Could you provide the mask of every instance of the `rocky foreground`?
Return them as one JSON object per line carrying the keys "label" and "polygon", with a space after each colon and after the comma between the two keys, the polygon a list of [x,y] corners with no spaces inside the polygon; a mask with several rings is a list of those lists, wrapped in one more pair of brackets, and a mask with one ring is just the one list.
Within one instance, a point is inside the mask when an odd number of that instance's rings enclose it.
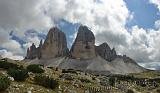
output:
{"label": "rocky foreground", "polygon": [[25,59],[25,61],[26,61],[32,64],[42,64],[46,66],[50,66],[59,68],[64,69],[72,69],[95,73],[106,74],[107,74],[111,73],[116,74],[139,73],[140,72],[146,71],[146,69],[138,65],[134,60],[130,58],[125,55],[117,55],[115,48],[111,49],[109,45],[106,43],[104,43],[98,46],[95,45],[95,37],[93,33],[85,26],[80,26],[78,31],[77,36],[70,50],[67,47],[67,43],[65,34],[56,27],[50,29],[44,43],[40,42],[39,47],[36,47],[33,43],[32,45],[27,51],[27,55]]}
{"label": "rocky foreground", "polygon": [[[38,64],[34,69],[28,69],[28,66],[32,66],[31,65],[25,62],[21,61],[17,61],[6,59],[1,59],[0,62],[0,93],[160,93],[160,73],[157,71],[151,71],[140,73],[134,73],[126,75],[113,74],[111,75],[97,75],[72,69],[60,69],[52,67],[47,66],[39,65],[42,70],[34,70],[37,69]],[[18,74],[13,77],[12,78],[12,74],[9,74],[8,69],[13,69],[13,66],[11,66],[10,65],[17,64],[15,65],[21,68],[16,68],[17,70],[22,69],[27,69],[27,74],[29,76],[24,78],[26,79],[19,81],[18,81],[17,77],[22,79],[23,75]],[[41,86],[41,82],[45,80],[41,79],[43,80],[36,82],[35,77],[38,75],[41,75],[51,78],[58,83],[54,83],[53,82],[50,84],[54,84],[51,87],[45,86],[42,84]],[[1,77],[4,76],[8,78],[10,82],[9,86],[7,86],[5,90],[1,90],[5,84]],[[12,64],[6,66],[6,67],[4,67],[4,62],[8,64],[10,63]],[[56,84],[56,87],[52,88],[55,84]],[[6,68],[7,66],[9,66],[9,67],[10,68]],[[48,78],[45,82],[47,82]],[[16,73],[18,72],[13,72]]]}

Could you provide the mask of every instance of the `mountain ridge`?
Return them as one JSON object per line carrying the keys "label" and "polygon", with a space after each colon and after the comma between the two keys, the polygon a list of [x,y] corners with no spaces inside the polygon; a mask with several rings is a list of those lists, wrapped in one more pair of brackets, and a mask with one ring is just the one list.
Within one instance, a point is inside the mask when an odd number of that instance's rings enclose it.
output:
{"label": "mountain ridge", "polygon": [[78,30],[77,36],[70,50],[67,47],[67,43],[65,34],[56,27],[51,28],[48,33],[45,41],[43,45],[41,40],[39,47],[35,49],[34,43],[27,51],[27,55],[25,59],[26,60],[30,62],[32,64],[43,64],[43,65],[56,67],[64,69],[75,69],[79,70],[88,71],[108,72],[117,74],[136,73],[145,71],[146,69],[138,65],[134,60],[130,58],[125,55],[117,55],[115,48],[111,49],[109,45],[106,42],[101,44],[98,46],[95,45],[95,37],[92,31],[88,29],[88,27],[81,25]]}

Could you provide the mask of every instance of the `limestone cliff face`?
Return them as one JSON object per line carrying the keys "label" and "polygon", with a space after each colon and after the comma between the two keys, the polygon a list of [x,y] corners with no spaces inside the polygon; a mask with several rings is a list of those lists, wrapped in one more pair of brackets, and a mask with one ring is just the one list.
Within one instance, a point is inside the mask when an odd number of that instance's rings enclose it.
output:
{"label": "limestone cliff face", "polygon": [[[133,73],[145,71],[147,70],[140,66],[135,62],[135,61],[128,57],[124,55],[125,56],[117,55],[117,54],[114,48],[112,50],[107,43],[104,43],[98,46],[95,46],[95,37],[93,33],[85,26],[80,26],[78,31],[77,36],[72,46],[70,52],[67,47],[67,43],[65,34],[56,27],[50,29],[44,42],[40,41],[39,47],[35,48],[37,47],[33,44],[29,49],[28,47],[26,59],[31,59],[31,64],[42,64],[46,66],[50,66],[57,67],[64,69],[75,69],[85,71],[94,71],[92,72],[98,71],[98,73],[103,72],[108,73],[108,72],[116,74]],[[86,59],[84,60],[78,60],[80,59]],[[39,58],[37,59],[34,58]]]}
{"label": "limestone cliff face", "polygon": [[42,56],[42,44],[43,46],[42,41],[41,39],[38,49],[37,47],[37,56],[39,60]]}
{"label": "limestone cliff face", "polygon": [[26,59],[32,59],[39,58],[37,59],[49,58],[53,58],[63,56],[68,56],[69,51],[67,47],[67,43],[65,34],[56,27],[54,27],[50,29],[44,42],[44,44],[43,44],[41,39],[39,46],[39,47],[36,48],[36,47],[33,43],[31,47],[27,49],[27,54]]}
{"label": "limestone cliff face", "polygon": [[103,58],[108,61],[110,61],[114,60],[117,56],[116,52],[114,48],[112,50],[107,43],[104,43],[98,46],[96,46],[96,50],[97,54]]}
{"label": "limestone cliff face", "polygon": [[45,41],[44,40],[44,45],[43,43],[41,51],[42,57],[43,58],[53,58],[62,56],[66,56],[68,52],[66,37],[64,33],[65,32],[60,31],[57,27],[53,27],[55,28],[51,28],[50,31],[49,31]]}
{"label": "limestone cliff face", "polygon": [[95,44],[95,38],[93,33],[85,26],[80,26],[78,31],[77,36],[71,48],[70,53],[72,58],[81,59],[88,59],[96,57]]}
{"label": "limestone cliff face", "polygon": [[38,51],[35,45],[34,46],[34,42],[31,47],[27,49],[27,54],[26,59],[33,59],[37,57],[37,53]]}

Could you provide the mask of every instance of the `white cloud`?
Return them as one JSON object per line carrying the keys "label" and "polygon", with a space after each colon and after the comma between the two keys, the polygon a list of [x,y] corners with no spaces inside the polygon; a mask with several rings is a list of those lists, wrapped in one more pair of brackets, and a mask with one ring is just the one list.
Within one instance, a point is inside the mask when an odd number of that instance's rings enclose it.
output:
{"label": "white cloud", "polygon": [[[54,24],[49,16],[45,15],[44,10],[45,12],[45,4],[46,0],[13,0],[15,1],[9,0],[0,0],[0,34],[0,48],[4,48],[11,53],[12,53],[13,57],[15,55],[24,55],[26,51],[27,50],[22,49],[20,44],[16,40],[12,40],[9,34],[13,30],[16,35],[17,36],[22,39],[25,38],[24,33],[26,30],[30,29],[34,29],[38,31],[43,32],[44,30],[47,31],[46,29],[50,28]],[[38,41],[37,39],[33,38],[32,41],[34,40]],[[7,53],[9,52],[5,52],[3,53]]]}
{"label": "white cloud", "polygon": [[[124,43],[123,44],[127,43],[126,42],[125,40],[128,35],[129,35],[125,29],[125,25],[127,21],[133,18],[132,13],[130,13],[126,6],[125,2],[122,0],[117,0],[116,2],[111,0],[101,0],[98,2],[97,2],[94,0],[53,0],[49,0],[48,3],[48,11],[49,11],[48,15],[51,15],[53,19],[54,18],[64,19],[72,23],[80,23],[86,25],[90,28],[92,29],[97,38],[97,44],[104,42],[101,39],[103,38],[113,46],[115,46],[122,43],[117,42],[120,41],[122,39]],[[107,37],[103,37],[99,36],[102,34],[103,36],[103,33],[109,36]],[[114,44],[111,43],[113,39],[115,41]]]}
{"label": "white cloud", "polygon": [[123,50],[119,50],[122,52],[126,54],[131,57],[137,61],[149,61],[152,59],[149,59],[149,57],[152,53],[151,49],[152,51],[152,49],[149,43],[149,40],[150,38],[148,34],[150,33],[148,33],[142,28],[140,28],[136,26],[132,27],[130,36],[127,38],[126,37],[128,46],[124,46],[124,49]]}
{"label": "white cloud", "polygon": [[37,36],[31,37],[32,36],[28,36],[25,40],[26,40],[26,43],[22,45],[25,51],[24,52],[24,56],[26,56],[27,49],[34,43],[36,46],[37,47],[38,47],[41,39]]}
{"label": "white cloud", "polygon": [[22,60],[23,58],[23,56],[21,56],[13,55],[13,53],[4,49],[2,50],[0,50],[0,55],[4,58],[8,58],[16,60]]}
{"label": "white cloud", "polygon": [[[160,30],[151,29],[146,30],[137,26],[133,26],[129,31],[125,28],[126,23],[134,18],[134,13],[132,13],[128,10],[126,5],[123,0],[94,0],[28,0],[16,0],[12,1],[6,0],[0,0],[0,28],[4,30],[0,30],[4,35],[0,34],[0,38],[5,39],[1,42],[6,46],[8,46],[5,41],[11,40],[8,42],[16,43],[8,38],[10,38],[8,34],[13,29],[17,35],[24,38],[28,42],[22,45],[26,49],[32,43],[39,44],[40,38],[36,35],[32,37],[30,36],[25,37],[23,33],[27,29],[34,29],[41,32],[46,29],[49,29],[52,24],[53,26],[52,19],[55,20],[63,19],[69,22],[74,23],[78,23],[86,25],[93,31],[96,37],[96,43],[97,45],[106,41],[111,47],[115,47],[119,54],[126,54],[131,57],[137,61],[144,61],[148,62],[153,61],[160,61]],[[159,9],[160,3],[159,5],[159,0],[150,0],[150,2],[156,4]],[[155,28],[159,29],[159,21],[155,21]],[[16,48],[14,47],[19,47],[18,43],[12,48],[8,51],[15,52],[11,51]],[[75,37],[70,37],[73,38]]]}
{"label": "white cloud", "polygon": [[[130,12],[127,8],[125,2],[122,0],[115,1],[107,0],[101,0],[101,2],[95,2],[95,0],[65,0],[60,0],[56,2],[55,0],[52,0],[50,4],[48,4],[48,6],[51,12],[47,15],[51,15],[54,18],[64,19],[72,23],[80,23],[86,25],[90,28],[91,28],[94,33],[96,37],[96,44],[99,44],[103,42],[108,42],[111,47],[115,47],[119,54],[126,54],[131,57],[135,59],[137,61],[146,61],[144,62],[153,61],[158,61],[160,57],[159,55],[160,51],[159,50],[160,48],[158,47],[160,43],[158,40],[160,35],[160,31],[159,30],[155,31],[156,30],[150,29],[146,30],[137,26],[133,26],[130,30],[131,31],[127,31],[126,26],[125,28],[126,23],[134,18],[134,13],[130,13]],[[158,21],[154,24],[158,27]],[[51,5],[55,4],[59,7],[53,6]]]}
{"label": "white cloud", "polygon": [[25,31],[27,29],[31,29],[42,30],[42,29],[50,27],[52,24],[50,17],[46,16],[44,13],[43,4],[46,3],[42,0],[13,0],[15,1],[7,0],[0,0],[0,27],[6,29],[14,29],[19,31],[19,33]]}
{"label": "white cloud", "polygon": [[159,65],[160,62],[149,62],[145,63],[140,63],[138,64],[146,68],[154,70],[160,70],[160,63]]}
{"label": "white cloud", "polygon": [[160,20],[157,20],[155,23],[155,27],[156,29],[160,29]]}
{"label": "white cloud", "polygon": [[13,40],[7,40],[9,41],[2,44],[1,43],[1,47],[7,49],[7,50],[12,51],[13,54],[23,54],[23,52],[21,46],[17,41]]}
{"label": "white cloud", "polygon": [[152,3],[156,5],[160,12],[160,0],[150,0],[150,3]]}
{"label": "white cloud", "polygon": [[27,42],[31,45],[33,42],[36,46],[37,48],[40,42],[40,38],[37,36],[33,36],[35,37],[27,37],[26,42]]}
{"label": "white cloud", "polygon": [[[102,0],[98,2],[94,0],[44,0],[46,1],[40,0],[28,0],[30,1],[22,0],[11,1],[5,0],[1,0],[0,3],[0,12],[1,10],[0,19],[0,27],[6,30],[9,34],[10,30],[14,30],[17,35],[23,37],[23,34],[25,30],[30,29],[42,30],[42,29],[50,27],[52,25],[51,18],[56,19],[64,19],[72,23],[80,23],[86,25],[92,29],[95,34],[97,34],[105,31],[112,34],[109,35],[113,35],[116,34],[116,36],[125,36],[124,26],[129,15],[129,12],[123,0],[119,0],[115,2],[110,0]],[[33,40],[40,41],[36,38],[32,39],[29,38],[25,39],[29,42],[32,42]],[[117,31],[121,31],[118,34]],[[116,39],[121,39],[121,37],[120,37]]]}
{"label": "white cloud", "polygon": [[[11,39],[10,34],[9,36],[9,32],[4,29],[0,28],[0,34],[1,32],[0,37],[0,41],[1,45],[0,43],[0,48],[7,50],[5,51],[9,51],[13,54],[11,55],[23,55],[24,53],[23,49],[22,49],[20,44],[16,41]],[[6,53],[8,52],[3,52]]]}

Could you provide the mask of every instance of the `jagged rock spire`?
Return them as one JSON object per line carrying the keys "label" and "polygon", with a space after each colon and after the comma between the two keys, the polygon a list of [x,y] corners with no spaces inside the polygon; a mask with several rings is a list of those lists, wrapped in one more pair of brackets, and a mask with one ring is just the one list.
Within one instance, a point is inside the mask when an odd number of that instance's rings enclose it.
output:
{"label": "jagged rock spire", "polygon": [[33,45],[29,46],[31,47],[27,49],[27,54],[26,59],[33,59],[37,57],[37,49],[34,43],[31,44]]}
{"label": "jagged rock spire", "polygon": [[30,55],[30,50],[31,49],[27,48],[27,54],[26,59],[28,59]]}
{"label": "jagged rock spire", "polygon": [[71,57],[73,58],[88,59],[96,57],[95,47],[94,43],[95,45],[95,37],[93,33],[85,26],[82,26],[82,24],[79,28],[76,39],[75,40],[73,45],[72,45],[70,53],[71,53]]}
{"label": "jagged rock spire", "polygon": [[32,43],[32,47],[31,45],[30,50],[32,50],[36,49],[36,47],[34,43]]}
{"label": "jagged rock spire", "polygon": [[30,50],[28,47],[27,54],[26,58],[30,59],[39,58],[39,59],[44,58],[53,58],[58,57],[69,56],[69,54],[71,58],[82,59],[90,59],[95,57],[98,55],[105,59],[105,60],[110,61],[114,60],[117,56],[115,49],[116,48],[111,49],[107,43],[104,43],[99,46],[96,46],[95,48],[95,37],[92,31],[90,30],[85,26],[81,25],[78,30],[77,36],[71,48],[70,53],[69,50],[67,47],[67,43],[65,34],[56,27],[54,27],[50,29],[44,42],[44,45],[41,39],[38,49],[35,45],[34,42],[30,48]]}
{"label": "jagged rock spire", "polygon": [[41,39],[40,41],[39,46],[37,49],[37,55],[38,59],[41,59],[42,55],[42,48],[43,44]]}
{"label": "jagged rock spire", "polygon": [[27,57],[25,58],[29,59],[40,58],[38,59],[45,58],[53,58],[63,56],[68,56],[69,51],[67,47],[67,43],[65,34],[63,34],[65,33],[61,31],[56,27],[54,27],[50,29],[44,42],[44,45],[41,39],[38,49],[37,47],[36,49],[36,45],[35,47],[34,42],[28,51],[27,52]]}
{"label": "jagged rock spire", "polygon": [[43,45],[42,48],[42,58],[53,58],[62,56],[66,56],[67,51],[68,47],[67,49],[67,43],[65,33],[61,31],[56,27],[54,27],[50,29],[47,35],[46,40],[45,40]]}
{"label": "jagged rock spire", "polygon": [[40,42],[39,47],[42,48],[42,44],[43,46],[42,41],[43,40],[40,40]]}
{"label": "jagged rock spire", "polygon": [[114,47],[111,51],[111,49],[107,43],[104,43],[96,47],[96,51],[98,54],[100,56],[106,60],[109,61],[111,61],[115,59],[117,55]]}

